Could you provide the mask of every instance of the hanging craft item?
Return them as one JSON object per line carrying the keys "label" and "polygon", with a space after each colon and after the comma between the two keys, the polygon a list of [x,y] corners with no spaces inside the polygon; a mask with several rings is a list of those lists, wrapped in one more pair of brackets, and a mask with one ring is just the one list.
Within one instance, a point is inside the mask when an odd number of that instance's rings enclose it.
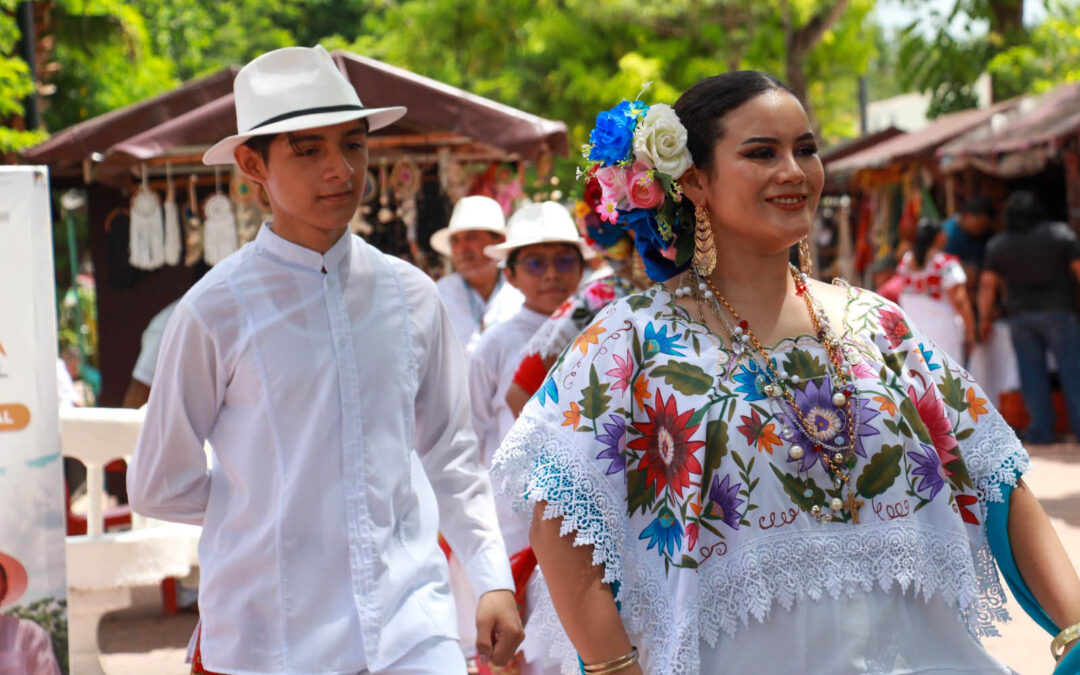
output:
{"label": "hanging craft item", "polygon": [[153,270],[164,264],[164,231],[162,206],[158,197],[148,186],[146,166],[142,165],[142,182],[131,199],[131,218],[129,248],[129,260],[132,266],[144,270]]}
{"label": "hanging craft item", "polygon": [[219,169],[215,166],[215,178],[216,184],[215,193],[205,202],[204,258],[209,265],[213,266],[236,250],[238,246],[235,217],[232,204],[229,198],[221,193],[220,174]]}
{"label": "hanging craft item", "polygon": [[394,219],[394,213],[389,207],[389,197],[387,192],[388,182],[386,168],[386,159],[380,159],[379,176],[380,196],[379,198],[380,208],[376,217],[380,223],[387,223]]}
{"label": "hanging craft item", "polygon": [[406,239],[415,261],[420,253],[417,241],[417,222],[418,210],[416,198],[421,185],[421,173],[418,166],[411,159],[403,158],[394,165],[390,178],[390,182],[394,191],[395,200],[398,205],[397,213],[406,226]]}
{"label": "hanging craft item", "polygon": [[202,233],[202,224],[200,219],[196,188],[196,176],[190,176],[188,184],[188,200],[185,207],[184,220],[184,237],[185,249],[184,264],[188,267],[194,266],[203,256]]}
{"label": "hanging craft item", "polygon": [[439,170],[440,182],[442,189],[452,204],[456,204],[461,198],[468,195],[471,181],[471,176],[462,164],[452,159],[450,149],[444,147],[439,150]]}
{"label": "hanging craft item", "polygon": [[237,226],[238,241],[241,245],[254,239],[262,223],[271,216],[264,208],[259,192],[260,186],[256,183],[250,181],[234,166],[231,174],[229,194],[235,209],[235,215]]}
{"label": "hanging craft item", "polygon": [[178,207],[175,200],[175,188],[172,176],[171,164],[166,163],[166,196],[163,208],[164,218],[164,250],[163,255],[165,263],[171,266],[179,265],[181,259],[182,243],[181,228]]}
{"label": "hanging craft item", "polygon": [[373,231],[373,226],[365,219],[372,211],[370,203],[375,200],[378,192],[378,188],[376,178],[369,170],[365,175],[365,180],[360,202],[350,222],[350,231],[355,234],[364,237],[370,236]]}

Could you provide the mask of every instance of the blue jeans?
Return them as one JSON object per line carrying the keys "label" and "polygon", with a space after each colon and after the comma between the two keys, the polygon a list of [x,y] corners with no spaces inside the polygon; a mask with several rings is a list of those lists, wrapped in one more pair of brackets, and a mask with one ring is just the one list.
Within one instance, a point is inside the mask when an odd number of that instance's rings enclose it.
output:
{"label": "blue jeans", "polygon": [[1026,440],[1033,443],[1050,443],[1054,437],[1054,411],[1051,399],[1051,390],[1046,358],[1047,349],[1054,354],[1066,403],[1069,424],[1074,434],[1080,436],[1080,319],[1070,311],[1034,311],[1021,313],[1008,318],[1012,340],[1020,372],[1021,393],[1031,419]]}

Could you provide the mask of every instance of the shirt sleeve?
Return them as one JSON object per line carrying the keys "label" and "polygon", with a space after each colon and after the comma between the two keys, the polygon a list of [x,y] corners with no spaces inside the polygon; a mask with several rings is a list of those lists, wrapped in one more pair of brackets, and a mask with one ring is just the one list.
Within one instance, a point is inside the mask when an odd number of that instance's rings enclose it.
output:
{"label": "shirt sleeve", "polygon": [[153,518],[197,525],[202,524],[210,489],[211,475],[204,450],[204,443],[213,426],[224,398],[227,379],[219,348],[211,332],[192,308],[181,301],[168,323],[161,343],[160,362],[147,406],[146,417],[127,476],[129,501],[134,511]]}
{"label": "shirt sleeve", "polygon": [[515,590],[508,557],[499,529],[490,481],[480,462],[476,436],[470,423],[471,418],[464,355],[454,333],[450,319],[444,308],[440,304],[432,328],[431,345],[426,362],[421,364],[421,374],[415,409],[416,429],[416,449],[435,492],[441,516],[440,528],[453,549],[462,561],[473,589],[478,596],[493,590]]}
{"label": "shirt sleeve", "polygon": [[948,290],[956,286],[965,284],[967,280],[967,276],[960,261],[953,256],[945,255],[943,261],[941,272],[941,286],[944,290]]}
{"label": "shirt sleeve", "polygon": [[59,667],[49,633],[41,626],[29,620],[20,619],[17,632],[20,638],[17,650],[21,652],[21,657],[24,663],[25,671],[20,671],[36,675],[60,675],[61,671]]}
{"label": "shirt sleeve", "polygon": [[494,366],[485,355],[486,349],[480,346],[468,363],[468,392],[471,405],[471,424],[478,438],[480,461],[486,466],[490,464],[491,458],[485,454],[492,450],[489,446],[488,439],[493,430],[497,428],[497,423],[494,402],[494,397],[497,387],[497,374],[494,370]]}

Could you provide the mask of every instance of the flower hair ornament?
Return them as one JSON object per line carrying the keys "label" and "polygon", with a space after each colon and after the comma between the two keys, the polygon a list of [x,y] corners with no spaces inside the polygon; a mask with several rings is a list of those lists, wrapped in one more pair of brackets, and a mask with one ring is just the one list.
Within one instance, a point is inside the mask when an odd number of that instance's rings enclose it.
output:
{"label": "flower hair ornament", "polygon": [[694,229],[693,206],[684,197],[676,180],[693,164],[687,145],[687,131],[672,108],[665,104],[648,105],[636,99],[621,102],[613,108],[599,113],[583,152],[588,161],[587,169],[581,174],[585,180],[586,203],[594,209],[602,223],[633,233],[635,245],[644,262],[647,275],[655,281],[664,281],[684,270],[690,264],[694,249]]}

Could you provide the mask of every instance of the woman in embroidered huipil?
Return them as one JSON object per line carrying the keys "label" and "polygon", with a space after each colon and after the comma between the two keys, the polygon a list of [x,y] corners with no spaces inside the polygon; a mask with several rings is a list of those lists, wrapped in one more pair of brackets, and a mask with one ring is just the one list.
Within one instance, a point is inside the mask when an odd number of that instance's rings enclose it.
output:
{"label": "woman in embroidered huipil", "polygon": [[[785,85],[761,73],[739,71],[696,83],[672,108],[625,102],[598,117],[589,158],[600,162],[605,208],[630,230],[654,277],[665,282],[602,308],[586,331],[592,338],[566,350],[502,444],[492,469],[498,484],[533,513],[531,540],[547,583],[528,628],[541,632],[567,673],[617,659],[637,647],[641,660],[619,673],[1009,673],[977,641],[1006,616],[986,521],[996,504],[1012,502],[1008,531],[1019,572],[1051,620],[1061,627],[1080,620],[1080,583],[1036,501],[1017,479],[1029,462],[1016,437],[967,373],[921,332],[894,303],[845,284],[823,285],[788,264],[790,248],[808,235],[824,178],[813,132],[801,104]],[[665,182],[666,201],[641,209],[609,167]]]}

